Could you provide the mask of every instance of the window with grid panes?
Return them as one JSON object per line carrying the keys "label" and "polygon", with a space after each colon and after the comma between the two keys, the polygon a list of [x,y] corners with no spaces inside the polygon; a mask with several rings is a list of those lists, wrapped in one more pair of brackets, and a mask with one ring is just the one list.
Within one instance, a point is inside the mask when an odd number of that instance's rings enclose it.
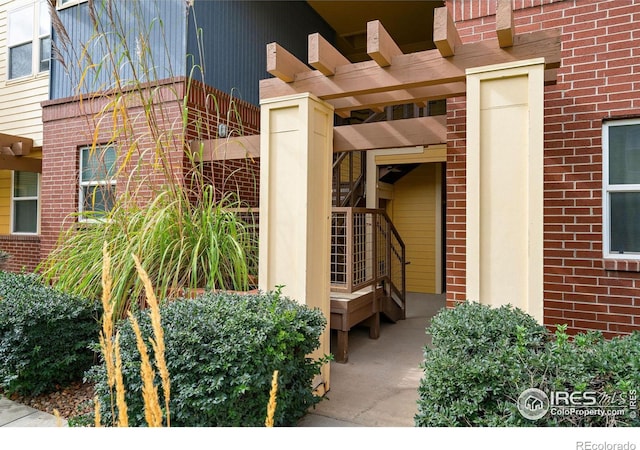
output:
{"label": "window with grid panes", "polygon": [[80,149],[80,172],[79,195],[79,209],[81,220],[101,219],[107,212],[111,210],[115,202],[116,175],[116,152],[114,147],[110,146],[102,147],[84,147]]}
{"label": "window with grid panes", "polygon": [[604,256],[611,258],[640,259],[640,119],[626,119],[604,121],[603,130],[603,224]]}
{"label": "window with grid panes", "polygon": [[12,203],[12,233],[36,234],[38,232],[39,188],[39,174],[34,172],[14,171],[13,176]]}

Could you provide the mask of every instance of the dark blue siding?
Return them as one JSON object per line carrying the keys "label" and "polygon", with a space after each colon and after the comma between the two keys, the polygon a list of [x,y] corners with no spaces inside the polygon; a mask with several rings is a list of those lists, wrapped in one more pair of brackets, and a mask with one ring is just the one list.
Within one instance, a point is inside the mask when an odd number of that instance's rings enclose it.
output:
{"label": "dark blue siding", "polygon": [[[335,33],[319,15],[304,1],[243,1],[195,0],[194,12],[189,19],[188,42],[188,53],[199,62],[200,48],[204,48],[203,53],[204,79],[205,83],[254,104],[259,103],[259,80],[271,77],[266,71],[266,44],[273,42],[277,42],[306,63],[308,56],[307,43],[309,34],[320,32],[330,43],[335,41]],[[198,46],[196,36],[196,27],[202,30],[201,35],[204,46]]]}
{"label": "dark blue siding", "polygon": [[[50,73],[50,99],[63,98],[78,94],[108,89],[115,86],[117,72],[121,81],[128,82],[135,80],[142,82],[157,79],[186,75],[185,65],[187,18],[185,0],[122,0],[102,1],[96,0],[94,4],[99,27],[95,27],[90,15],[88,2],[58,11],[59,21],[66,31],[68,38],[54,27],[53,39],[59,55],[54,55]],[[149,52],[140,51],[147,45],[139,43],[147,41]]]}

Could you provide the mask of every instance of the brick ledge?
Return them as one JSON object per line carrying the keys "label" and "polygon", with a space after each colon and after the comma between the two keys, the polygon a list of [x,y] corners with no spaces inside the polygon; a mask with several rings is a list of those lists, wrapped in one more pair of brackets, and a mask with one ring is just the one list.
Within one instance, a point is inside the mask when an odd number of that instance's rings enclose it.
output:
{"label": "brick ledge", "polygon": [[604,269],[610,271],[640,272],[640,260],[627,260],[609,259],[605,259],[603,262]]}
{"label": "brick ledge", "polygon": [[0,242],[40,242],[40,235],[0,235]]}

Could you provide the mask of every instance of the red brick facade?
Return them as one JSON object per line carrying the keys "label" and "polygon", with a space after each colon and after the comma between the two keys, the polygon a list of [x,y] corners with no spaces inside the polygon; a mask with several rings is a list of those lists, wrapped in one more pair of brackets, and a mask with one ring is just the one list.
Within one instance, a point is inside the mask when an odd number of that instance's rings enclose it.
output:
{"label": "red brick facade", "polygon": [[0,235],[0,250],[8,253],[12,256],[2,265],[0,265],[0,270],[4,270],[14,272],[30,272],[34,271],[40,260],[40,240],[39,236],[23,235]]}
{"label": "red brick facade", "polygon": [[[182,140],[182,115],[181,100],[186,91],[186,80],[178,78],[164,81],[158,85],[167,89],[154,89],[156,109],[154,114],[155,128],[162,131],[166,137],[160,139],[152,135],[143,108],[139,105],[127,103],[127,114],[132,125],[118,137],[118,146],[137,140],[138,144],[136,152],[145,163],[144,168],[137,170],[138,179],[132,182],[127,173],[118,179],[117,191],[137,189],[142,198],[148,198],[152,193],[152,188],[166,181],[165,173],[172,173],[178,183],[185,183],[185,178],[192,166],[184,156],[183,144],[197,138],[206,139],[216,137],[217,123],[223,123],[246,134],[255,133],[259,127],[259,110],[255,106],[235,100],[232,106],[228,95],[193,81],[188,93],[189,125],[186,138]],[[79,184],[78,176],[79,164],[79,149],[94,142],[106,143],[113,138],[114,119],[111,113],[113,99],[108,97],[95,97],[79,100],[74,98],[44,102],[43,107],[44,136],[41,199],[41,248],[40,257],[44,258],[55,246],[61,231],[77,221],[74,215],[78,210]],[[170,171],[159,171],[151,168],[154,154],[158,149],[169,156]],[[223,179],[222,172],[214,171],[215,176],[209,175],[212,179]],[[155,145],[159,141],[163,143],[160,149]],[[222,169],[225,164],[218,164]]]}
{"label": "red brick facade", "polygon": [[238,199],[244,207],[258,208],[259,204],[260,169],[259,158],[252,159],[241,159],[211,162],[204,165],[203,169],[205,176],[209,179],[209,183],[215,186],[216,191],[219,196],[229,192],[238,195]]}
{"label": "red brick facade", "polygon": [[[595,1],[587,0],[514,0],[515,34],[555,28],[561,29],[562,57],[556,84],[545,87],[544,172],[544,322],[549,326],[566,323],[570,331],[601,330],[607,337],[640,329],[640,263],[636,261],[612,261],[603,259],[602,156],[602,123],[605,118],[640,116],[640,36],[640,0]],[[464,98],[448,100],[447,215],[447,301],[450,306],[465,299],[466,117]],[[495,1],[447,0],[463,43],[495,38]]]}

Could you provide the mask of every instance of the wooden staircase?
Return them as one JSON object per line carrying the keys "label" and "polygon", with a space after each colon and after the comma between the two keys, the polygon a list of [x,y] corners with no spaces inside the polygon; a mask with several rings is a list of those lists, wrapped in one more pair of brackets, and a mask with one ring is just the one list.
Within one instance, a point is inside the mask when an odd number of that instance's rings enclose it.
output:
{"label": "wooden staircase", "polygon": [[332,208],[331,241],[331,313],[330,328],[337,331],[338,341],[334,355],[336,362],[346,362],[348,358],[348,332],[353,326],[364,325],[370,327],[370,338],[378,338],[381,316],[393,322],[404,319],[406,314],[405,246],[397,231],[384,210],[360,208]]}

